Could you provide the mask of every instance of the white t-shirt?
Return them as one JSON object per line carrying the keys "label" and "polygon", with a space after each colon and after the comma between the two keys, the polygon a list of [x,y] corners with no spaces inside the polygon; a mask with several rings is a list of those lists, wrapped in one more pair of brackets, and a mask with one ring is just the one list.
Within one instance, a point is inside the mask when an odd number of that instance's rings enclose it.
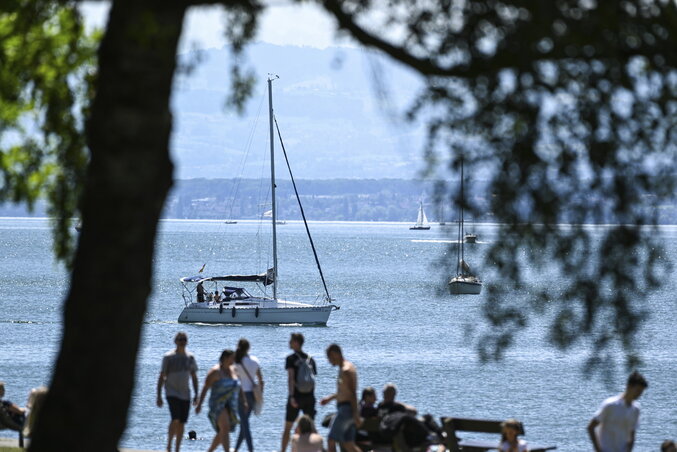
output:
{"label": "white t-shirt", "polygon": [[632,433],[637,429],[640,410],[639,403],[635,400],[628,406],[623,399],[621,394],[604,400],[600,407],[593,418],[600,423],[596,428],[596,435],[602,452],[627,452],[629,443],[632,438]]}
{"label": "white t-shirt", "polygon": [[[518,452],[527,452],[528,450],[527,443],[526,441],[522,439],[518,439]],[[506,441],[505,441],[501,443],[499,450],[502,452],[506,452],[510,451],[510,444]]]}
{"label": "white t-shirt", "polygon": [[257,380],[257,372],[260,367],[258,359],[255,356],[247,355],[242,358],[242,362],[236,365],[236,372],[238,376],[241,383],[243,392],[249,392],[253,391],[253,383],[241,366],[245,366],[249,374],[254,381],[258,383]]}
{"label": "white t-shirt", "polygon": [[171,350],[164,355],[162,362],[161,370],[166,377],[164,385],[165,389],[165,393],[167,397],[175,397],[184,400],[190,400],[190,394],[189,381],[192,373],[197,371],[197,365],[194,357],[191,353],[179,354],[175,350]]}

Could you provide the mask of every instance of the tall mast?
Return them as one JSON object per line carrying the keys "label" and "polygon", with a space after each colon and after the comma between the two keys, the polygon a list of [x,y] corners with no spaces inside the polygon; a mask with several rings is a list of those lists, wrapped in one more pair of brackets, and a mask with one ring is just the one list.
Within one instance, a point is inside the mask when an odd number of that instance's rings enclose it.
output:
{"label": "tall mast", "polygon": [[273,252],[273,299],[277,301],[277,281],[278,277],[277,258],[276,222],[277,217],[276,206],[276,195],[275,191],[276,187],[275,178],[274,151],[274,138],[273,115],[272,90],[272,81],[279,77],[269,74],[268,81],[269,115],[269,121],[270,133],[269,137],[270,143],[270,157],[271,179],[272,216],[272,230]]}
{"label": "tall mast", "polygon": [[[464,199],[465,201],[464,194],[464,171],[463,158],[461,158],[461,204],[460,219],[461,253],[461,260],[464,261],[464,243],[465,239],[464,226]],[[462,272],[463,274],[463,267]]]}

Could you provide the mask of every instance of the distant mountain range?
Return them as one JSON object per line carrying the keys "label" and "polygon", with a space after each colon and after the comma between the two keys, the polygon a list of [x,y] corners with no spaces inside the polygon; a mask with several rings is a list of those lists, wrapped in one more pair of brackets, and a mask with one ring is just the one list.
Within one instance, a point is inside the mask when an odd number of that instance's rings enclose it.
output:
{"label": "distant mountain range", "polygon": [[225,108],[230,83],[228,65],[231,57],[227,49],[201,51],[180,56],[185,66],[193,63],[193,70],[177,77],[172,103],[176,126],[172,140],[172,151],[178,179],[204,178],[259,177],[268,152],[268,113],[266,87],[267,74],[272,73],[280,77],[274,84],[274,110],[296,176],[309,179],[360,178],[415,178],[423,167],[422,144],[424,135],[422,127],[398,121],[395,112],[401,112],[415,95],[421,82],[411,73],[382,57],[364,50],[349,48],[329,48],[322,50],[313,48],[262,44],[253,44],[247,51],[247,65],[255,71],[258,80],[243,117]]}

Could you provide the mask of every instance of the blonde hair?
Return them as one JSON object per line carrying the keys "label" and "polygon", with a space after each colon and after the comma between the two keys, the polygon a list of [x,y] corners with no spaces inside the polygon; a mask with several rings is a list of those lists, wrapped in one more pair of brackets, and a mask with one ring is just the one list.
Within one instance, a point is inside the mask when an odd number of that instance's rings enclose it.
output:
{"label": "blonde hair", "polygon": [[29,395],[27,405],[28,415],[24,425],[23,435],[26,437],[30,437],[34,428],[36,423],[36,419],[39,415],[42,406],[47,395],[48,389],[44,386],[32,389]]}

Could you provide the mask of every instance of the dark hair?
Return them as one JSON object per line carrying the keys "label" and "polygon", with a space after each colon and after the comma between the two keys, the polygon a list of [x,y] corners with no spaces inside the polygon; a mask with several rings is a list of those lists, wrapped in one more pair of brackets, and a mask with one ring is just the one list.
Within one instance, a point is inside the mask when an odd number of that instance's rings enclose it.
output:
{"label": "dark hair", "polygon": [[250,348],[250,344],[247,339],[243,338],[241,338],[238,342],[237,348],[235,352],[235,362],[237,363],[241,363],[244,356],[246,356]]}
{"label": "dark hair", "polygon": [[661,452],[669,452],[670,450],[671,447],[674,451],[676,447],[674,440],[665,440],[661,445]]}
{"label": "dark hair", "polygon": [[364,388],[362,394],[361,399],[363,402],[366,398],[366,397],[371,395],[376,396],[376,392],[374,388],[370,386]]}
{"label": "dark hair", "polygon": [[395,397],[397,393],[397,388],[395,384],[393,383],[388,383],[386,384],[385,384],[382,391],[384,396],[385,397],[387,393],[392,393],[393,397]]}
{"label": "dark hair", "polygon": [[639,373],[639,372],[636,371],[632,372],[628,378],[627,383],[628,386],[643,386],[641,387],[646,388],[648,387],[648,383],[644,377]]}
{"label": "dark hair", "polygon": [[[518,436],[523,433],[523,428],[522,423],[515,419],[511,418],[506,420],[501,423],[501,429],[506,428],[510,428],[515,430]],[[501,435],[501,442],[507,441],[506,435],[505,435],[502,430]]]}
{"label": "dark hair", "polygon": [[334,353],[338,353],[341,357],[342,355],[342,351],[339,345],[334,343],[333,343],[329,345],[326,350],[327,355],[328,355],[333,352]]}
{"label": "dark hair", "polygon": [[291,339],[289,340],[295,341],[302,347],[304,343],[304,338],[303,334],[299,333],[292,333],[291,335]]}
{"label": "dark hair", "polygon": [[184,331],[180,331],[178,332],[177,332],[174,338],[174,342],[175,341],[182,337],[187,339],[187,335]]}
{"label": "dark hair", "polygon": [[314,426],[313,419],[309,416],[305,414],[299,418],[298,423],[299,434],[307,434],[317,432]]}
{"label": "dark hair", "polygon": [[219,361],[219,363],[223,361],[225,359],[233,355],[234,351],[230,349],[225,349],[221,354]]}

